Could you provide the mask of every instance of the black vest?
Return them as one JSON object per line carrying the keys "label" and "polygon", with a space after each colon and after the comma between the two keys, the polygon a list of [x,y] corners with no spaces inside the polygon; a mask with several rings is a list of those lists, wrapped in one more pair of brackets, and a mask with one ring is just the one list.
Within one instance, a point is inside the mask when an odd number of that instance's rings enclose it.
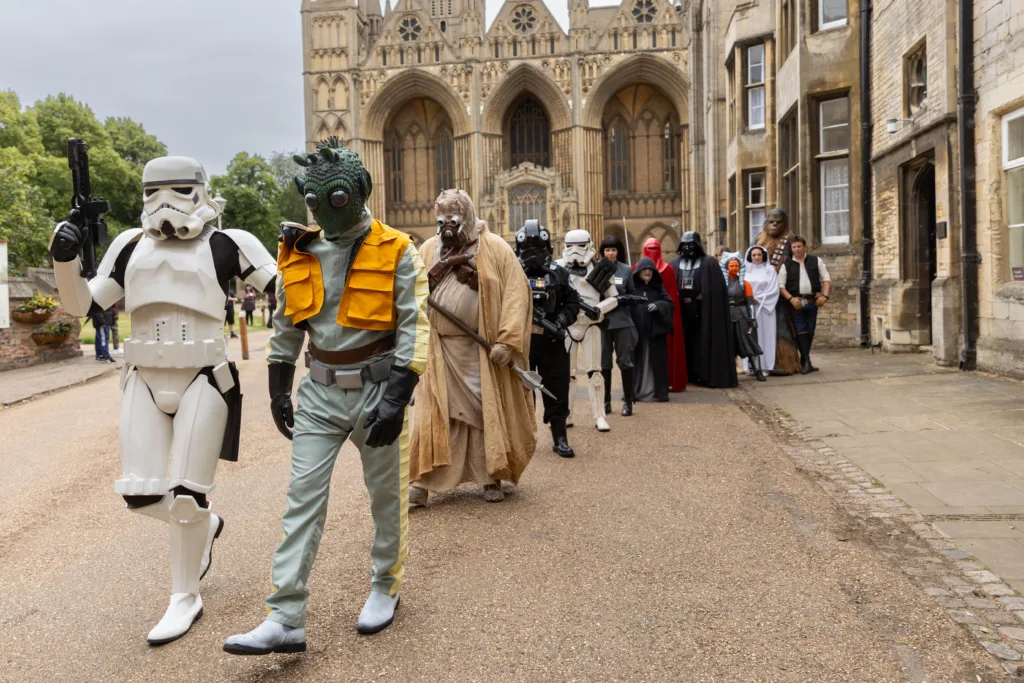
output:
{"label": "black vest", "polygon": [[[785,262],[786,274],[785,287],[791,296],[800,296],[800,263],[792,259]],[[811,283],[812,290],[812,294],[819,294],[822,290],[822,286],[818,261],[818,257],[811,255],[806,255],[804,265]]]}

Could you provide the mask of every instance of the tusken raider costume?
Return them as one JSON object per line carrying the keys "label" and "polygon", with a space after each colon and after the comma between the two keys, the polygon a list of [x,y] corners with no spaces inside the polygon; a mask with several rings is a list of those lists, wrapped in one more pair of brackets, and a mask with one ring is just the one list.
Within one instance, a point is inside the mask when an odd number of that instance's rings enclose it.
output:
{"label": "tusken raider costume", "polygon": [[[273,593],[267,598],[268,618],[253,631],[228,638],[223,648],[233,655],[304,651],[308,581],[326,519],[331,474],[341,445],[350,439],[359,450],[375,529],[371,553],[371,592],[358,619],[357,630],[364,634],[379,632],[392,622],[399,598],[408,546],[409,433],[406,408],[425,366],[429,325],[426,315],[428,284],[425,268],[409,237],[373,219],[365,206],[373,184],[358,155],[333,138],[319,144],[319,152],[295,157],[307,172],[295,183],[320,227],[312,228],[286,223],[283,227],[278,259],[280,273],[273,333],[267,348],[271,410],[279,430],[292,441],[292,472],[287,494],[288,506],[282,521],[284,535],[272,562]],[[295,366],[306,336],[309,340],[305,363],[310,372],[298,383],[298,409],[293,412],[291,395]]]}
{"label": "tusken raider costume", "polygon": [[569,357],[565,342],[566,329],[576,321],[581,309],[580,297],[571,285],[568,271],[552,261],[552,248],[548,231],[535,220],[528,220],[516,235],[515,252],[528,279],[532,295],[533,311],[532,317],[533,323],[529,354],[530,367],[539,372],[545,385],[556,398],[543,394],[544,422],[550,425],[553,441],[553,450],[561,457],[570,458],[576,455],[567,440],[566,421],[570,413],[569,379],[570,375]]}
{"label": "tusken raider costume", "polygon": [[217,459],[237,460],[242,397],[234,364],[228,361],[224,336],[225,306],[229,280],[239,276],[262,292],[272,285],[277,272],[272,257],[253,234],[240,230],[217,230],[218,212],[204,168],[191,157],[162,157],[148,162],[143,171],[144,210],[141,227],[122,231],[108,247],[94,279],[83,278],[81,250],[87,239],[82,213],[76,208],[54,231],[50,244],[58,289],[66,311],[81,317],[105,310],[124,297],[132,328],[131,337],[125,340],[121,382],[123,394],[119,424],[122,475],[113,485],[132,511],[169,525],[172,593],[165,615],[148,634],[149,644],[160,645],[182,637],[204,613],[198,584],[210,567],[213,544],[225,522],[211,511],[207,496],[213,489]]}

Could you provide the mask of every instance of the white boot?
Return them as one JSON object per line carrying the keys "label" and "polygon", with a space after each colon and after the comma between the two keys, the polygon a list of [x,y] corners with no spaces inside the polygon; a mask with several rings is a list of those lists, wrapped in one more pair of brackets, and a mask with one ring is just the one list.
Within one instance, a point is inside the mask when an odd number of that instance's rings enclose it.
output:
{"label": "white boot", "polygon": [[199,593],[199,584],[201,568],[212,526],[211,513],[198,505],[197,501],[191,496],[176,496],[170,507],[170,548],[172,587],[172,594],[169,605],[163,617],[149,634],[147,639],[151,645],[165,644],[183,636],[203,614],[203,603]]}
{"label": "white boot", "polygon": [[223,648],[225,652],[238,655],[261,655],[273,653],[297,653],[306,651],[305,629],[290,627],[267,619],[250,632],[231,636],[225,642]]}
{"label": "white boot", "polygon": [[606,432],[610,431],[610,427],[605,417],[604,406],[604,378],[600,372],[593,372],[590,376],[588,390],[596,427],[599,432]]}
{"label": "white boot", "polygon": [[392,623],[395,611],[400,601],[399,595],[392,596],[372,590],[363,608],[357,621],[357,631],[361,634],[367,635],[376,633],[384,629]]}
{"label": "white boot", "polygon": [[212,549],[214,542],[221,534],[224,526],[224,520],[211,512],[209,516],[210,520],[208,535],[200,569],[200,581],[204,578],[212,563]]}

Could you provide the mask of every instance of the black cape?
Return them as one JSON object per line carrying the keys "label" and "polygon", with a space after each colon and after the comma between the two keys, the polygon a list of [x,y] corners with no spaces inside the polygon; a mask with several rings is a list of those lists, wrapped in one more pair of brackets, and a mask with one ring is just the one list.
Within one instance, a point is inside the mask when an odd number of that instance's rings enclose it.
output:
{"label": "black cape", "polygon": [[[730,388],[738,386],[735,357],[735,343],[729,321],[729,306],[726,282],[720,266],[713,256],[706,255],[701,258],[701,266],[699,270],[701,298],[699,310],[700,328],[695,335],[690,329],[683,329],[687,339],[687,351],[688,369],[691,380],[712,388]],[[682,260],[681,256],[670,263],[678,277]],[[685,326],[688,317],[680,290],[680,307]]]}

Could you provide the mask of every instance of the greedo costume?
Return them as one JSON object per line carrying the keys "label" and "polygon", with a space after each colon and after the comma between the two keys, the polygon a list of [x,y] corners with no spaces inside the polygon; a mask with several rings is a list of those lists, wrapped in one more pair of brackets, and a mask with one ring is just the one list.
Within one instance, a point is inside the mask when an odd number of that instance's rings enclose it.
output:
{"label": "greedo costume", "polygon": [[535,220],[528,220],[516,235],[515,252],[528,279],[533,303],[531,337],[529,355],[530,366],[539,372],[545,385],[556,398],[543,394],[544,422],[550,425],[553,441],[553,450],[561,457],[574,457],[575,453],[567,441],[566,421],[570,413],[569,379],[570,373],[569,358],[565,343],[566,329],[576,321],[581,309],[579,295],[571,285],[568,271],[552,261],[552,248],[548,231]]}
{"label": "greedo costume", "polygon": [[[634,366],[636,370],[634,391],[637,400],[667,402],[669,398],[668,347],[664,340],[672,330],[677,308],[665,288],[654,263],[649,257],[639,259],[632,276],[635,293],[644,297],[648,304],[633,306],[630,312],[638,333],[639,340],[636,346]],[[641,275],[644,269],[651,269],[653,273],[649,283],[645,283]]]}
{"label": "greedo costume", "polygon": [[[776,309],[776,332],[775,361],[771,374],[784,376],[800,372],[801,366],[792,320],[793,307],[787,302],[783,300],[778,302]],[[778,273],[792,254],[790,242],[791,237],[786,213],[781,209],[774,209],[768,212],[763,229],[755,244],[764,248],[769,253],[771,265]],[[783,276],[780,272],[780,285]]]}
{"label": "greedo costume", "polygon": [[[686,339],[686,361],[691,381],[713,388],[735,387],[738,383],[735,365],[734,341],[730,332],[726,282],[714,257],[705,253],[699,233],[689,231],[684,234],[677,250],[679,257],[671,262],[678,278],[676,282],[684,332]],[[666,290],[671,287],[666,281]]]}
{"label": "greedo costume", "polygon": [[724,253],[721,262],[723,274],[727,281],[727,287],[730,310],[730,322],[736,355],[748,361],[754,366],[757,381],[766,381],[760,365],[761,349],[757,342],[756,331],[757,325],[752,285],[745,280],[744,263],[739,253]]}
{"label": "greedo costume", "polygon": [[675,309],[672,332],[666,337],[668,360],[670,390],[674,392],[684,391],[689,381],[690,372],[687,366],[687,348],[691,342],[686,337],[680,312],[678,292],[670,283],[676,282],[677,272],[674,267],[662,259],[662,250],[660,242],[654,238],[650,238],[643,244],[642,255],[651,259],[664,284],[666,290],[675,305]]}
{"label": "greedo costume", "polygon": [[[637,342],[637,330],[634,324],[630,308],[622,305],[620,299],[620,306],[608,313],[602,331],[601,369],[604,380],[604,409],[606,414],[611,412],[612,356],[614,350],[616,363],[620,369],[624,396],[622,415],[627,417],[632,415],[633,391],[635,372],[633,358]],[[628,257],[625,247],[617,237],[610,235],[604,238],[601,243],[599,256],[605,257],[607,248],[613,248],[617,251],[612,282],[619,297],[634,295],[633,272],[629,265],[620,260]]]}
{"label": "greedo costume", "polygon": [[218,458],[237,461],[241,400],[237,371],[229,361],[223,332],[228,281],[240,276],[261,291],[271,287],[277,272],[272,257],[251,232],[216,229],[217,206],[212,200],[206,172],[197,161],[184,157],[163,157],[150,161],[143,170],[144,210],[141,227],[120,233],[108,247],[95,278],[87,282],[81,275],[82,227],[76,214],[57,226],[50,243],[57,285],[66,310],[79,317],[100,312],[125,297],[125,311],[131,316],[132,336],[125,340],[121,384],[123,395],[119,426],[122,475],[113,486],[133,511],[169,525],[172,593],[166,613],[148,635],[150,644],[162,644],[180,638],[204,612],[198,583],[210,566],[212,545],[225,524],[211,510],[206,496],[212,491]]}
{"label": "greedo costume", "polygon": [[[751,286],[756,306],[756,313],[758,344],[762,350],[761,363],[761,370],[768,373],[773,369],[775,360],[776,328],[776,308],[779,298],[779,280],[777,272],[770,264],[767,251],[762,247],[755,245],[748,248],[745,257],[745,279]],[[762,252],[763,258],[762,263],[754,263],[750,255],[756,250]],[[748,361],[744,360],[744,369],[748,368]]]}
{"label": "greedo costume", "polygon": [[[292,469],[283,524],[284,536],[273,558],[273,593],[267,598],[268,620],[251,632],[228,638],[223,649],[236,655],[304,651],[308,582],[326,517],[331,473],[340,447],[349,439],[359,449],[375,530],[372,548],[371,592],[356,625],[360,633],[374,633],[391,624],[401,588],[408,545],[409,434],[406,410],[426,361],[428,323],[425,311],[428,286],[425,268],[407,236],[372,218],[365,207],[373,183],[357,155],[334,139],[321,143],[319,153],[295,156],[306,169],[305,178],[295,181],[320,227],[309,229],[297,224],[284,224],[278,258],[280,272],[273,334],[267,345],[272,415],[280,431],[292,441]],[[296,363],[306,336],[309,340],[305,363],[310,372],[299,382],[297,410],[293,413],[290,395]]]}
{"label": "greedo costume", "polygon": [[[512,359],[522,368],[530,354],[531,300],[528,283],[514,253],[505,240],[489,232],[486,225],[477,219],[470,196],[460,190],[445,190],[435,203],[439,234],[422,244],[419,252],[428,269],[432,299],[492,345],[491,356],[468,335],[434,309],[429,309],[430,331],[426,371],[417,390],[417,401],[413,416],[411,470],[414,485],[409,498],[415,504],[425,504],[428,491],[445,491],[468,481],[485,487],[484,498],[495,503],[503,498],[500,480],[517,483],[536,449],[536,420],[529,392],[507,364]],[[446,238],[452,226],[459,229]]]}
{"label": "greedo costume", "polygon": [[[591,313],[581,312],[574,323],[567,330],[566,343],[569,354],[570,372],[569,397],[573,398],[576,394],[576,373],[578,369],[577,361],[581,351],[584,368],[588,379],[588,391],[595,425],[599,432],[609,432],[610,427],[605,418],[604,401],[604,377],[601,372],[602,338],[600,324],[605,320],[605,316],[618,307],[617,290],[612,281],[615,271],[614,265],[607,258],[595,263],[595,251],[591,235],[586,230],[571,230],[566,234],[562,256],[558,263],[569,272],[571,282],[583,302],[598,309],[599,314],[595,316]],[[570,399],[570,415],[566,424],[573,425],[571,411],[572,402]]]}

